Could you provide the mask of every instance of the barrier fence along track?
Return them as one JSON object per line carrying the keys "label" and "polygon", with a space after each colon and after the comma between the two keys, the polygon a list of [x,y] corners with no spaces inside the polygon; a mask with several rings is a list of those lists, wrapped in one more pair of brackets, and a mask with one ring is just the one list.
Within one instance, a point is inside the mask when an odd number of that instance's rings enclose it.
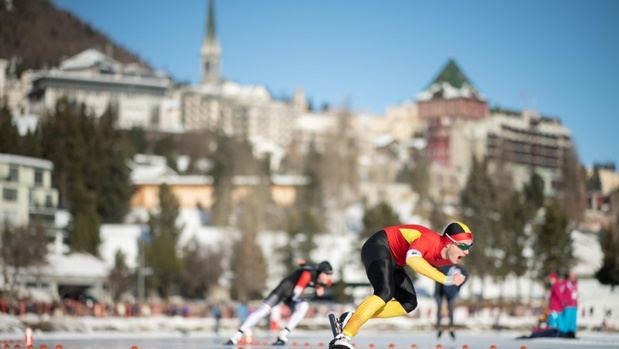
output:
{"label": "barrier fence along track", "polygon": [[[242,349],[264,349],[283,348],[280,346],[273,346],[266,341],[256,341],[249,343],[246,342],[235,346],[217,345],[210,345],[205,348],[219,348]],[[323,349],[328,346],[324,342],[316,342],[318,343],[292,341],[287,347],[311,349]],[[1,349],[22,349],[21,341],[17,340],[5,340],[1,342]],[[403,346],[398,347],[395,343],[390,343],[386,346],[390,349],[420,349],[414,342],[407,347]],[[26,337],[24,341],[24,349],[35,349],[33,342],[32,335],[30,338]],[[377,348],[374,343],[369,343],[366,349],[373,349]],[[38,349],[49,349],[48,345],[44,344],[40,344]],[[53,349],[62,349],[64,348],[62,344],[56,344]],[[461,348],[464,349],[475,349],[464,343]],[[434,349],[444,349],[443,344],[437,344]],[[493,344],[487,349],[499,349],[497,346]],[[137,345],[133,345],[130,349],[140,349]],[[522,345],[518,349],[528,349],[526,345]],[[365,349],[356,345],[356,343],[352,344],[358,349]]]}

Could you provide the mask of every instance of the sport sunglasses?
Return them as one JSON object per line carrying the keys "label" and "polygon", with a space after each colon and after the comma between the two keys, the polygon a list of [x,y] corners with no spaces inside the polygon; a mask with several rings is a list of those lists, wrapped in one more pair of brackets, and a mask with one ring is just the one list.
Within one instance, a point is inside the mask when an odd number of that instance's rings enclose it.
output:
{"label": "sport sunglasses", "polygon": [[470,244],[460,243],[454,240],[450,235],[446,235],[457,247],[463,251],[466,251],[471,249],[472,248],[472,244]]}

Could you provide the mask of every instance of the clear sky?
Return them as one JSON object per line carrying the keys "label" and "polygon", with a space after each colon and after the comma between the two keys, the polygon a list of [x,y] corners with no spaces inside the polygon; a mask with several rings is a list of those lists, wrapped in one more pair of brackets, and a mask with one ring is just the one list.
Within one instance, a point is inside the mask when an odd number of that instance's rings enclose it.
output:
{"label": "clear sky", "polygon": [[[429,84],[449,57],[453,57],[475,85],[487,98],[491,105],[517,109],[534,108],[546,115],[559,117],[572,132],[583,162],[588,166],[594,162],[613,161],[619,166],[619,0],[602,0],[420,1],[404,0],[374,1],[344,0],[216,0],[215,6],[218,37],[223,50],[222,73],[225,78],[248,84],[264,84],[277,97],[291,95],[297,87],[303,88],[316,107],[325,101],[338,106],[347,102],[355,110],[383,114],[386,107],[411,99]],[[72,12],[140,56],[155,68],[166,70],[178,81],[198,82],[200,72],[199,50],[205,31],[207,0],[52,0],[61,7]]]}

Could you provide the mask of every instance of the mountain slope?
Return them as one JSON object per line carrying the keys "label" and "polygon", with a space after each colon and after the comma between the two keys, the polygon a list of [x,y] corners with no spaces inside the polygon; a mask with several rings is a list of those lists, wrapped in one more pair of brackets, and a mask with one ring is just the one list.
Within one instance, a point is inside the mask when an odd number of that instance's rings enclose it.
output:
{"label": "mountain slope", "polygon": [[119,61],[124,63],[135,62],[147,66],[139,57],[128,50],[116,44],[108,37],[74,15],[58,8],[48,0],[1,0],[0,5],[0,58],[6,59],[17,58],[17,71],[20,72],[26,69],[56,66],[61,59],[75,54],[89,48],[96,48],[110,55]]}

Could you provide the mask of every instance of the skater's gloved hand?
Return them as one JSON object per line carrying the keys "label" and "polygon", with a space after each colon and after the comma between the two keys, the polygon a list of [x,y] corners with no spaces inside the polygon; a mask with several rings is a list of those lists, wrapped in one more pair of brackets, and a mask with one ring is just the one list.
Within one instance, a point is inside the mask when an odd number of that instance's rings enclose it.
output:
{"label": "skater's gloved hand", "polygon": [[303,292],[303,288],[298,286],[296,286],[293,290],[293,294],[291,298],[295,302],[300,300]]}
{"label": "skater's gloved hand", "polygon": [[446,280],[445,285],[451,285],[460,286],[465,281],[466,277],[457,271],[456,273],[447,276]]}

